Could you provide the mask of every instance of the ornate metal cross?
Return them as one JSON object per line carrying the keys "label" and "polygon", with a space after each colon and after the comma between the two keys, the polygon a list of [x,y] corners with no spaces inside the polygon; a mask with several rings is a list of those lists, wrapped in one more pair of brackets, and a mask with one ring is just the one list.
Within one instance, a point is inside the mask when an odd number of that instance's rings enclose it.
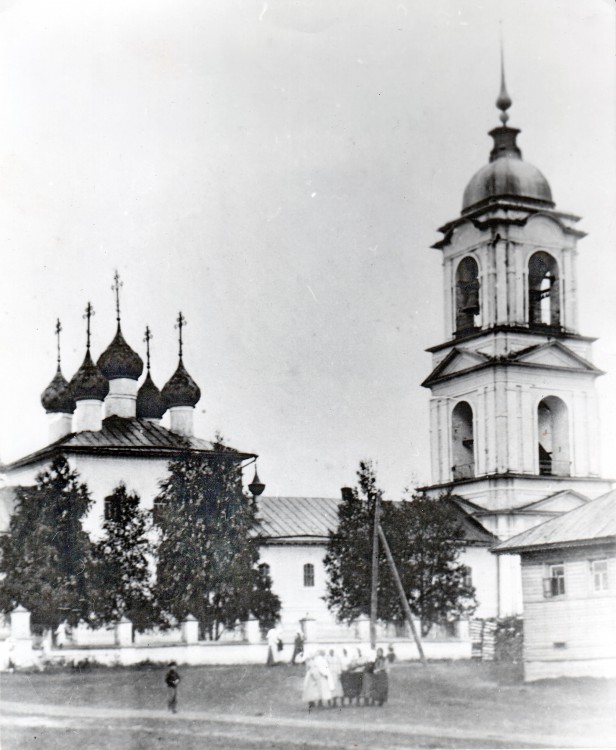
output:
{"label": "ornate metal cross", "polygon": [[123,283],[120,279],[118,271],[116,269],[113,277],[114,281],[111,288],[113,292],[114,291],[116,299],[116,319],[119,325],[120,321],[120,290],[123,285]]}
{"label": "ornate metal cross", "polygon": [[150,370],[150,340],[152,339],[152,335],[148,325],[145,329],[144,339],[143,339],[146,344],[147,367],[148,373]]}
{"label": "ornate metal cross", "polygon": [[180,311],[178,316],[176,325],[175,327],[179,329],[179,358],[182,359],[183,352],[183,348],[182,329],[187,323],[181,311]]}

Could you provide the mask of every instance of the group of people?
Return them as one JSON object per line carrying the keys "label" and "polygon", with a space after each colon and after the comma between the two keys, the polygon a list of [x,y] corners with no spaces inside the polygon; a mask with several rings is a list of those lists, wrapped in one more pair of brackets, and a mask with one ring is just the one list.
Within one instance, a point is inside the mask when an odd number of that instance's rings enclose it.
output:
{"label": "group of people", "polygon": [[375,650],[357,648],[355,653],[350,654],[345,647],[338,655],[332,647],[327,654],[325,649],[321,649],[305,660],[307,670],[303,686],[303,699],[307,704],[309,711],[316,707],[333,706],[345,706],[345,699],[350,706],[355,702],[358,706],[362,700],[364,705],[383,705],[388,699],[389,678],[388,673],[390,665],[395,659],[395,654],[391,645],[386,657],[382,648]]}

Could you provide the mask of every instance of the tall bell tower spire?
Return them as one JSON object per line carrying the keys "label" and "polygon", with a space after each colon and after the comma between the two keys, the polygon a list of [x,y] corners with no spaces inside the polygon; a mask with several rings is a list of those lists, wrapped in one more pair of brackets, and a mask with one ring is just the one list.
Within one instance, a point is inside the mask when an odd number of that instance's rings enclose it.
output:
{"label": "tall bell tower spire", "polygon": [[[444,237],[433,246],[442,253],[445,325],[445,342],[432,347],[433,369],[423,385],[431,391],[431,446],[433,483],[427,490],[435,494],[448,490],[473,502],[482,523],[502,539],[544,520],[544,512],[558,512],[558,502],[547,499],[564,492],[594,498],[611,487],[599,474],[598,411],[594,382],[601,373],[591,362],[591,339],[577,333],[577,287],[576,274],[577,240],[585,235],[574,227],[579,218],[556,209],[548,182],[538,169],[524,161],[515,140],[520,131],[507,125],[512,102],[507,89],[501,48],[500,92],[496,101],[501,123],[489,133],[495,139],[489,163],[479,169],[465,188],[461,215],[440,228]],[[498,614],[517,612],[522,593],[515,574],[503,567]]]}

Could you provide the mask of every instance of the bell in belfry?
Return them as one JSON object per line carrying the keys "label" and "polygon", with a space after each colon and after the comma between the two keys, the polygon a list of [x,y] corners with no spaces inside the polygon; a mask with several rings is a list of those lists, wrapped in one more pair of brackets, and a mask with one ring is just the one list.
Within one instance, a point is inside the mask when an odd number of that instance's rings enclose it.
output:
{"label": "bell in belfry", "polygon": [[476,279],[472,279],[465,284],[465,299],[461,310],[466,313],[475,315],[479,314],[480,309],[479,304],[479,281]]}

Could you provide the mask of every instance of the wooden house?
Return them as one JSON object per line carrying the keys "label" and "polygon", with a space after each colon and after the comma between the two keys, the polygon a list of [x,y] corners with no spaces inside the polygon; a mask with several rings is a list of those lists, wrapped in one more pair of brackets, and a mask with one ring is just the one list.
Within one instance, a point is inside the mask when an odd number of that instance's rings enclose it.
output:
{"label": "wooden house", "polygon": [[497,554],[519,554],[521,558],[524,608],[524,664],[526,680],[572,676],[616,677],[616,489],[584,505],[502,542],[492,550]]}

